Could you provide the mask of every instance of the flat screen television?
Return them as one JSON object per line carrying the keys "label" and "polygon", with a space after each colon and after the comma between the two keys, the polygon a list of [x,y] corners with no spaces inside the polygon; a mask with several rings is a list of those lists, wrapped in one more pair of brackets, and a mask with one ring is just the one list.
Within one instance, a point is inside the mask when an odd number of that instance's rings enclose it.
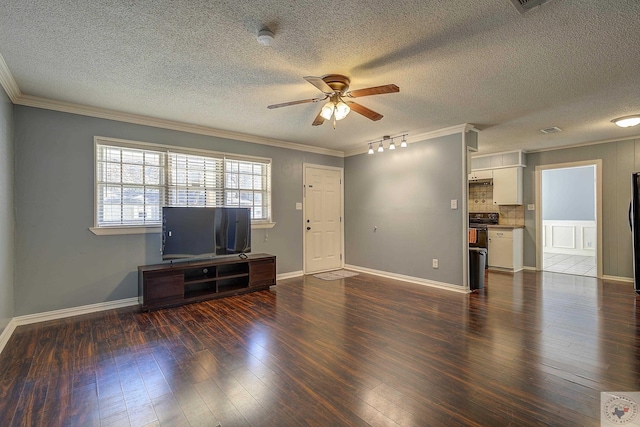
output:
{"label": "flat screen television", "polygon": [[204,258],[216,256],[237,254],[241,255],[251,251],[251,212],[249,208],[226,208],[218,207],[214,208],[196,207],[163,207],[163,223],[162,256],[163,260],[169,260],[185,258]]}

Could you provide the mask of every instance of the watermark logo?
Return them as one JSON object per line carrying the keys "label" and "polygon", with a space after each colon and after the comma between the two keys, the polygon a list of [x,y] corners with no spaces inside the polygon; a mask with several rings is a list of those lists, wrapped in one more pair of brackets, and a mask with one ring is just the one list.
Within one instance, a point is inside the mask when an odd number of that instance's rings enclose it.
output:
{"label": "watermark logo", "polygon": [[601,426],[616,426],[620,425],[635,426],[640,426],[639,406],[640,398],[640,392],[601,392]]}

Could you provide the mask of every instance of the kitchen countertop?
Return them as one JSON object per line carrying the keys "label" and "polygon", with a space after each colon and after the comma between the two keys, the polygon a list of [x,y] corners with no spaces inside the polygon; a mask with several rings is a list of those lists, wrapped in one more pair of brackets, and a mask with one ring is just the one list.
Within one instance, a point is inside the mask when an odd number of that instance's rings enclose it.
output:
{"label": "kitchen countertop", "polygon": [[522,229],[526,227],[523,225],[507,225],[499,224],[497,225],[487,225],[487,228],[502,229]]}

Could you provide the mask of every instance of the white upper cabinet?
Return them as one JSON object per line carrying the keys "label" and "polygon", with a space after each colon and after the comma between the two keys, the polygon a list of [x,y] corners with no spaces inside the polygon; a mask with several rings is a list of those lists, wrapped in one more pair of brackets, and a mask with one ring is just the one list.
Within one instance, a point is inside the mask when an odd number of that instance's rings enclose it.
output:
{"label": "white upper cabinet", "polygon": [[526,166],[525,161],[525,153],[520,150],[514,151],[485,155],[475,156],[471,157],[471,170],[504,168],[505,167]]}
{"label": "white upper cabinet", "polygon": [[512,167],[510,168],[493,169],[493,201],[494,205],[522,205],[523,201],[523,167]]}

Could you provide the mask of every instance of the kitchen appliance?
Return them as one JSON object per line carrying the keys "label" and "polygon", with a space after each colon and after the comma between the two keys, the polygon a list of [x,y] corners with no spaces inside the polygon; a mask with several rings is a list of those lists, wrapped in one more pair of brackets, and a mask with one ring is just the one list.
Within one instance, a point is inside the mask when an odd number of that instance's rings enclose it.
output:
{"label": "kitchen appliance", "polygon": [[640,172],[636,172],[632,174],[632,189],[631,200],[629,210],[629,222],[632,233],[633,253],[632,261],[633,259],[634,282],[635,292],[640,295]]}
{"label": "kitchen appliance", "polygon": [[476,229],[476,237],[475,242],[469,242],[469,247],[472,248],[476,247],[479,248],[483,248],[487,250],[487,255],[485,259],[485,268],[488,268],[488,225],[497,225],[499,221],[499,213],[493,212],[488,213],[469,213],[469,229]]}

